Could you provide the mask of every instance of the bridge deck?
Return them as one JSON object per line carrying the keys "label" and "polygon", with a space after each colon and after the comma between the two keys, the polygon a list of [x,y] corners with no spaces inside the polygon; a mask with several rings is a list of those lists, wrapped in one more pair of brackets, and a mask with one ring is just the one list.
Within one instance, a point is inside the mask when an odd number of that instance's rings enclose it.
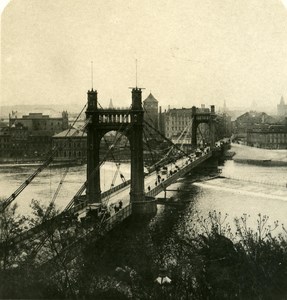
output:
{"label": "bridge deck", "polygon": [[[170,185],[199,165],[208,159],[212,156],[212,151],[211,151],[201,156],[193,158],[193,161],[189,158],[180,158],[174,163],[167,164],[166,166],[169,171],[173,168],[173,172],[175,169],[174,165],[178,165],[177,171],[170,176],[168,170],[166,175],[161,175],[160,182],[158,180],[158,173],[155,171],[149,174],[145,178],[145,192],[146,196],[153,197],[166,189]],[[120,222],[132,214],[132,207],[130,204],[129,190],[130,184],[130,180],[125,182],[103,193],[102,194],[102,203],[106,203],[109,206],[118,202],[121,200],[123,203],[123,207],[118,213],[112,212],[110,217],[104,222],[107,229],[113,228],[115,223]],[[63,213],[37,226],[28,230],[12,239],[11,242],[17,243],[30,238],[44,230],[48,227],[56,227],[58,221],[60,221],[64,214]],[[84,200],[84,201],[74,206],[65,213],[71,215],[85,213],[88,207],[92,204],[86,201],[85,200],[85,194],[79,198]]]}
{"label": "bridge deck", "polygon": [[[78,250],[77,245],[85,240],[91,240],[95,241],[105,233],[111,230],[115,227],[120,223],[132,215],[132,204],[128,201],[127,203],[125,200],[126,205],[121,209],[102,222],[100,227],[91,228],[85,235],[62,250],[63,253],[65,253],[65,258],[69,260],[74,258]],[[176,173],[167,177],[165,180],[158,184],[152,189],[145,194],[148,196],[154,196],[165,190],[169,185],[175,182],[179,178],[183,176],[189,172],[194,168],[212,156],[212,152],[209,152],[202,156],[192,161],[188,161],[187,159],[182,159],[177,161],[178,165],[182,164],[182,168],[179,168]],[[158,173],[153,172],[145,177],[145,185],[146,187],[154,181],[154,176]],[[87,208],[89,204],[85,202],[71,209],[73,211],[78,212]],[[113,192],[116,197],[116,201],[122,200],[123,201],[126,199],[117,197],[124,191],[122,191],[116,187],[115,187]],[[122,189],[127,190],[129,186],[129,183],[122,184]],[[47,266],[50,265],[53,261],[48,261],[44,264]],[[108,198],[109,191],[105,192]]]}

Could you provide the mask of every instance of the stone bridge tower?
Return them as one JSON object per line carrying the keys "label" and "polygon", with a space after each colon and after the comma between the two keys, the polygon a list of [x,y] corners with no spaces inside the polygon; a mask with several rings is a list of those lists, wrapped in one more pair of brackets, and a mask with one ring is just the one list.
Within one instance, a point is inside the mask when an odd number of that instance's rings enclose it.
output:
{"label": "stone bridge tower", "polygon": [[210,133],[210,146],[213,147],[215,146],[215,116],[216,118],[215,110],[215,106],[211,105],[210,111],[209,109],[204,109],[204,110],[197,108],[194,105],[192,108],[192,135],[191,142],[193,147],[197,147],[197,129],[199,125],[199,124],[203,123],[208,124]]}
{"label": "stone bridge tower", "polygon": [[132,206],[133,212],[153,212],[156,207],[155,202],[151,203],[145,199],[144,186],[144,173],[143,150],[143,131],[144,113],[142,103],[142,93],[141,89],[136,87],[132,89],[132,104],[130,109],[122,109],[120,110],[111,108],[103,109],[98,107],[97,96],[97,91],[94,90],[88,91],[88,106],[86,112],[86,117],[88,121],[87,130],[87,188],[86,186],[87,200],[91,203],[101,203],[100,175],[100,143],[103,136],[110,131],[117,131],[127,136],[130,145],[131,155],[131,176],[130,199]]}

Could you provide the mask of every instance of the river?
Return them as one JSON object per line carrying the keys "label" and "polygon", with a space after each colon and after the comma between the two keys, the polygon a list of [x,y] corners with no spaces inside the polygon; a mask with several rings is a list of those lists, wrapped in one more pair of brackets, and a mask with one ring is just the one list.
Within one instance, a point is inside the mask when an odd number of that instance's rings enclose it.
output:
{"label": "river", "polygon": [[[287,167],[273,167],[243,164],[228,159],[221,168],[221,174],[223,178],[219,178],[193,183],[195,177],[194,173],[185,177],[169,188],[174,191],[179,188],[180,192],[171,191],[166,194],[177,199],[190,201],[185,210],[185,221],[192,217],[193,213],[197,211],[203,215],[207,215],[209,211],[215,210],[224,214],[229,214],[228,220],[231,224],[234,218],[242,216],[245,213],[250,215],[251,226],[255,226],[258,213],[269,215],[271,221],[277,220],[281,223],[285,223],[287,212],[287,190],[286,186],[287,180]],[[29,206],[32,199],[36,199],[47,205],[52,198],[60,181],[66,171],[66,167],[54,167],[52,166],[41,173],[33,181],[18,197],[16,201],[18,205],[18,212],[22,214],[30,214],[31,210]],[[73,197],[85,180],[86,172],[86,166],[73,166],[69,168],[55,203],[59,209],[63,209]],[[29,166],[18,167],[1,166],[0,173],[0,197],[4,198],[13,193],[36,168]],[[101,186],[102,192],[110,188],[116,169],[116,165],[111,162],[107,162],[101,169],[102,182]],[[129,164],[121,164],[120,171],[127,180],[129,177]],[[158,218],[165,209],[163,206],[158,206]],[[115,185],[121,182],[119,173],[115,181]],[[206,178],[206,176],[201,174],[196,174],[197,178]]]}

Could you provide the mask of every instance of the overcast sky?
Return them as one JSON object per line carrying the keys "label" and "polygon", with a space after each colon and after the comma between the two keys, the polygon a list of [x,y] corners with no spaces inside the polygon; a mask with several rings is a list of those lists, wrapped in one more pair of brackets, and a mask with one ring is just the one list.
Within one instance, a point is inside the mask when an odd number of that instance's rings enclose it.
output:
{"label": "overcast sky", "polygon": [[91,88],[91,60],[94,66],[94,86],[98,91],[100,104],[107,106],[111,97],[115,106],[127,106],[132,102],[129,87],[135,86],[135,60],[138,59],[138,86],[144,87],[143,98],[147,97],[150,90],[163,107],[188,107],[202,103],[222,106],[224,99],[229,107],[240,106],[250,107],[252,102],[265,106],[276,107],[282,94],[287,99],[287,10],[282,1],[276,0],[105,0],[11,0],[1,15],[1,68],[2,74],[1,105],[30,104],[65,103],[68,108],[76,103],[84,106],[86,99],[86,91]]}

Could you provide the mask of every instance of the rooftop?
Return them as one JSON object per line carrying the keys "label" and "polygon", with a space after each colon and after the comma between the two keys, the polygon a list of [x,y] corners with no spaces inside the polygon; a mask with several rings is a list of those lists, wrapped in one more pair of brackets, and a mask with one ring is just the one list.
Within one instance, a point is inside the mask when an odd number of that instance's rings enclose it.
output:
{"label": "rooftop", "polygon": [[86,137],[86,133],[80,130],[73,128],[69,129],[63,131],[59,133],[54,135],[53,138],[70,137]]}
{"label": "rooftop", "polygon": [[158,99],[157,101],[154,96],[153,96],[151,92],[148,97],[143,101],[146,102],[154,102],[158,103]]}

